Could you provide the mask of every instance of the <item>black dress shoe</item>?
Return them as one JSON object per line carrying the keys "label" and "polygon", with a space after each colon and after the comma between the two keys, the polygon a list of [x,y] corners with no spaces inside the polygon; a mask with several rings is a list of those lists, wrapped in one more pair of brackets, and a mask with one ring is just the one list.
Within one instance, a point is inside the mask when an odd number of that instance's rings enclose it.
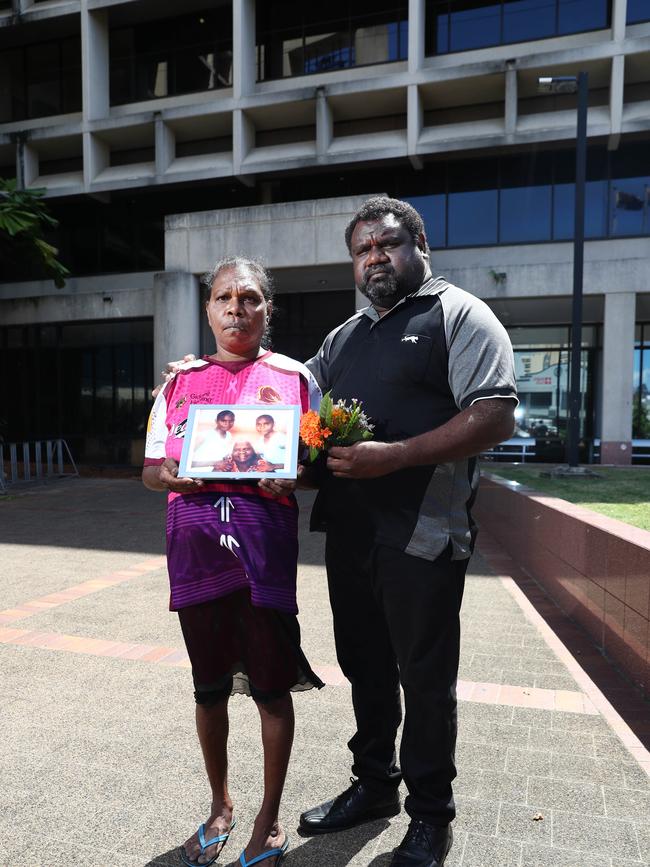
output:
{"label": "black dress shoe", "polygon": [[389,867],[442,867],[451,848],[453,839],[451,826],[432,826],[415,819],[410,822],[406,835],[394,855]]}
{"label": "black dress shoe", "polygon": [[353,780],[350,787],[334,799],[309,810],[303,813],[300,818],[299,829],[306,834],[317,834],[333,832],[348,829],[371,820],[397,815],[400,811],[400,803],[397,790],[386,792],[370,789],[359,780]]}

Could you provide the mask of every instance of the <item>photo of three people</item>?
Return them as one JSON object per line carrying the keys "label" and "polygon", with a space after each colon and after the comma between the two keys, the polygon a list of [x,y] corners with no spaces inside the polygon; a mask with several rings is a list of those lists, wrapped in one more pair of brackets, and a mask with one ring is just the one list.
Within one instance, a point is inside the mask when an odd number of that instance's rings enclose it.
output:
{"label": "photo of three people", "polygon": [[297,465],[297,447],[299,414],[298,407],[274,407],[271,412],[261,412],[261,406],[234,406],[192,405],[190,411],[180,471],[189,476],[205,478],[237,477],[245,474],[250,477],[263,478],[267,476],[295,478]]}

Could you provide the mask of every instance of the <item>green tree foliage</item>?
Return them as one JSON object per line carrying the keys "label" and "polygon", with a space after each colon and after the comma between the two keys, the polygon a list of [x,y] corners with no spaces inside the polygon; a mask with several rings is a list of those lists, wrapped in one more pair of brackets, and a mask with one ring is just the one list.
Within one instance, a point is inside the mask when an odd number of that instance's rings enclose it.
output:
{"label": "green tree foliage", "polygon": [[42,199],[45,190],[17,190],[16,180],[4,180],[0,178],[0,257],[19,262],[36,261],[47,275],[52,278],[58,288],[63,287],[70,272],[57,258],[58,250],[42,238],[44,231],[58,226],[58,221],[51,215]]}

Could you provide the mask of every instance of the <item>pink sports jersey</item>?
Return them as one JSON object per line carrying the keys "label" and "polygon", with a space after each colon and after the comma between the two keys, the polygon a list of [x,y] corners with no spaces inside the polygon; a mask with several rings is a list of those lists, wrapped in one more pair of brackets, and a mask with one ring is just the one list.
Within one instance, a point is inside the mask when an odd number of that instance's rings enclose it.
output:
{"label": "pink sports jersey", "polygon": [[[294,497],[275,498],[258,487],[257,480],[226,480],[205,483],[200,492],[189,494],[169,493],[167,520],[167,556],[171,590],[170,607],[174,610],[214,599],[245,587],[250,588],[252,604],[293,613],[297,611],[295,595],[297,554],[297,507]],[[271,409],[274,404],[297,405],[304,411],[320,406],[320,390],[309,372],[302,364],[279,354],[266,352],[249,364],[224,366],[210,358],[197,360],[176,375],[158,395],[150,416],[145,454],[145,466],[160,465],[167,457],[180,461],[190,406],[194,404],[259,405]]]}

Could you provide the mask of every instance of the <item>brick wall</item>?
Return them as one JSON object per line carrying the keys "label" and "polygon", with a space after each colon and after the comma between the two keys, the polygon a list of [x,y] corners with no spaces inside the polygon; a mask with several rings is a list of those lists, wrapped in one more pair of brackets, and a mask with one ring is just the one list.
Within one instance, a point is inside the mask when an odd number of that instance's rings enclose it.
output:
{"label": "brick wall", "polygon": [[650,696],[650,533],[559,499],[543,495],[517,484],[484,473],[474,513],[479,526],[483,526],[518,564],[541,584],[562,609],[583,626],[596,642],[646,694]]}

